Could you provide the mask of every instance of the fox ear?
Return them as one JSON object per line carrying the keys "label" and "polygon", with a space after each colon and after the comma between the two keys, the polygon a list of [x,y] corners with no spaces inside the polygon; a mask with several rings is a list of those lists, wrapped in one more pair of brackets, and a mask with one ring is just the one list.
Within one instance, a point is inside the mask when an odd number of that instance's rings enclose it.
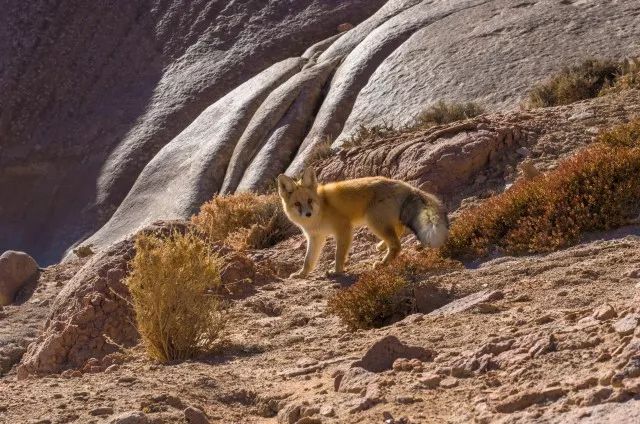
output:
{"label": "fox ear", "polygon": [[278,186],[278,191],[281,196],[287,199],[295,189],[295,181],[291,178],[281,173],[277,178]]}
{"label": "fox ear", "polygon": [[313,167],[310,167],[306,168],[303,174],[302,180],[302,184],[306,187],[312,189],[316,189],[317,187],[317,180],[315,170]]}

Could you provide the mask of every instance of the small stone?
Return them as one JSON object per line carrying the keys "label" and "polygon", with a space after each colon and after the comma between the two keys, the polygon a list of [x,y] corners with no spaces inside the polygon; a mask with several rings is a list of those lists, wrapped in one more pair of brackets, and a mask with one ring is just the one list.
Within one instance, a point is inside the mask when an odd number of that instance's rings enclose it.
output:
{"label": "small stone", "polygon": [[331,417],[335,416],[335,411],[332,405],[328,404],[324,404],[320,409],[319,414],[326,417]]}
{"label": "small stone", "polygon": [[105,369],[105,373],[112,373],[118,370],[121,367],[117,364],[112,364],[114,365],[111,365]]}
{"label": "small stone", "polygon": [[627,272],[624,274],[625,277],[637,279],[640,278],[640,267],[639,269],[635,269]]}
{"label": "small stone", "polygon": [[598,383],[598,378],[593,376],[592,376],[576,381],[573,384],[573,389],[577,391],[582,390],[596,386]]}
{"label": "small stone", "polygon": [[417,399],[412,396],[399,396],[395,398],[396,402],[396,403],[403,404],[411,404],[417,402]]}
{"label": "small stone", "polygon": [[89,414],[93,416],[104,416],[113,414],[113,408],[109,407],[99,407],[90,411]]}
{"label": "small stone", "polygon": [[411,369],[411,365],[409,364],[409,360],[405,358],[398,358],[393,362],[392,367],[393,370],[398,372],[403,371],[408,371]]}
{"label": "small stone", "polygon": [[606,387],[600,387],[593,390],[587,394],[581,403],[581,406],[591,406],[596,405],[601,403],[611,396],[613,392],[612,388]]}
{"label": "small stone", "polygon": [[617,314],[614,308],[610,305],[609,304],[605,304],[596,309],[593,315],[593,317],[600,321],[603,321],[611,319],[617,316]]}
{"label": "small stone", "polygon": [[443,378],[442,376],[432,373],[428,373],[430,374],[423,375],[423,377],[418,380],[418,383],[423,387],[427,389],[434,389],[438,387]]}
{"label": "small stone", "polygon": [[552,322],[554,319],[550,314],[546,314],[542,316],[537,318],[536,321],[537,324],[540,325]]}
{"label": "small stone", "polygon": [[613,324],[613,327],[616,332],[621,335],[628,335],[633,333],[635,329],[638,325],[640,321],[640,315],[636,314],[629,314],[624,317]]}
{"label": "small stone", "polygon": [[209,420],[203,411],[199,409],[192,406],[188,406],[184,411],[184,415],[186,420],[189,424],[209,424]]}
{"label": "small stone", "polygon": [[440,387],[447,389],[456,387],[458,384],[458,379],[457,379],[453,377],[447,377],[440,381]]}
{"label": "small stone", "polygon": [[531,300],[530,296],[526,294],[520,294],[512,301],[517,302],[527,302]]}
{"label": "small stone", "polygon": [[297,404],[293,403],[287,405],[279,411],[278,416],[277,414],[278,423],[283,424],[294,424],[299,420],[300,416],[300,411],[301,407]]}
{"label": "small stone", "polygon": [[128,411],[130,412],[125,412],[113,418],[110,422],[110,424],[147,424],[150,422],[147,416],[143,412],[137,411]]}
{"label": "small stone", "polygon": [[600,376],[598,381],[600,385],[604,386],[608,386],[611,385],[611,380],[615,373],[615,372],[611,370],[606,372]]}

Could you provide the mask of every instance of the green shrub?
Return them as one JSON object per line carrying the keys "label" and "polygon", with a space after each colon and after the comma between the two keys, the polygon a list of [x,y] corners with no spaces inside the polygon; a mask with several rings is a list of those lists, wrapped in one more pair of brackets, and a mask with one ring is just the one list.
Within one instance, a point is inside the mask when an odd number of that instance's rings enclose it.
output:
{"label": "green shrub", "polygon": [[536,86],[529,92],[527,106],[531,108],[546,107],[569,104],[578,101],[596,97],[603,88],[609,86],[623,70],[622,64],[607,60],[589,59],[578,65],[564,68],[548,80]]}
{"label": "green shrub", "polygon": [[151,235],[140,234],[136,240],[136,254],[131,263],[131,272],[126,280],[131,296],[136,318],[137,327],[149,356],[160,361],[184,360],[212,350],[218,343],[226,321],[226,314],[221,300],[209,291],[216,292],[220,285],[220,259],[210,251],[207,244],[198,236],[188,233],[184,235],[176,232],[167,238],[161,238]]}
{"label": "green shrub", "polygon": [[436,105],[431,106],[418,115],[417,122],[417,127],[428,127],[446,124],[457,121],[469,119],[485,113],[485,110],[479,105],[473,102],[459,103],[448,103],[440,100]]}

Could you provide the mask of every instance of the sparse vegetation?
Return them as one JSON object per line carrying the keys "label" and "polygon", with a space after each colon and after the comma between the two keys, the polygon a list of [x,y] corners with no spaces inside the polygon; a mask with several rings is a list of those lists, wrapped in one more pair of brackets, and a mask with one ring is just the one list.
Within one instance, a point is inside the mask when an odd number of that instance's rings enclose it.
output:
{"label": "sparse vegetation", "polygon": [[92,255],[96,252],[93,251],[93,246],[94,245],[91,244],[87,245],[81,245],[74,249],[73,248],[73,253],[79,258],[84,258]]}
{"label": "sparse vegetation", "polygon": [[199,214],[193,217],[192,221],[205,238],[210,241],[229,242],[232,246],[241,250],[248,248],[260,249],[272,246],[290,236],[295,232],[295,228],[286,217],[277,194],[261,195],[250,193],[242,193],[228,196],[217,196],[202,206]]}
{"label": "sparse vegetation", "polygon": [[334,153],[331,147],[334,141],[329,137],[327,137],[313,149],[308,156],[305,161],[305,168],[312,166],[326,158],[331,157]]}
{"label": "sparse vegetation", "polygon": [[418,127],[428,127],[446,124],[457,121],[469,119],[485,113],[484,108],[474,102],[458,103],[454,102],[450,103],[444,101],[440,101],[426,109],[418,115],[416,123]]}
{"label": "sparse vegetation", "polygon": [[546,81],[536,86],[529,92],[527,106],[531,108],[546,107],[569,104],[578,101],[596,97],[603,88],[611,84],[617,76],[623,71],[620,64],[609,60],[589,59],[578,65],[566,67]]}
{"label": "sparse vegetation", "polygon": [[393,127],[385,123],[386,124],[377,125],[370,127],[365,127],[364,125],[360,125],[356,133],[343,143],[343,148],[350,148],[360,146],[374,141],[393,137],[399,135],[401,131],[393,128]]}
{"label": "sparse vegetation", "polygon": [[339,291],[330,298],[328,302],[329,311],[339,317],[351,329],[361,329],[380,327],[387,324],[395,318],[400,318],[411,312],[412,299],[407,289],[414,283],[422,278],[461,266],[458,262],[441,257],[437,252],[430,250],[421,252],[404,252],[389,266],[365,272],[361,274],[357,282],[350,287]]}
{"label": "sparse vegetation", "polygon": [[630,89],[640,89],[640,58],[634,58],[622,62],[620,66],[621,68],[621,72],[616,78],[611,86],[606,86],[601,90],[600,95],[612,93]]}
{"label": "sparse vegetation", "polygon": [[224,305],[217,296],[207,291],[216,291],[220,285],[220,260],[200,237],[191,233],[183,234],[177,232],[166,238],[162,238],[151,235],[140,234],[136,240],[136,254],[131,263],[131,272],[126,281],[130,292],[136,317],[137,327],[149,356],[160,361],[184,360],[214,349],[218,343],[226,322]]}
{"label": "sparse vegetation", "polygon": [[618,62],[607,60],[589,59],[578,65],[566,67],[546,81],[534,87],[529,93],[528,100],[526,106],[530,108],[547,107],[568,104],[578,101],[628,89],[640,88],[640,59],[636,58]]}
{"label": "sparse vegetation", "polygon": [[438,125],[442,125],[457,121],[466,120],[485,113],[484,108],[473,102],[461,103],[440,101],[429,107],[419,114],[414,124],[403,128],[396,128],[386,123],[369,127],[361,125],[358,129],[356,133],[343,143],[343,147],[350,148],[364,145],[368,143],[401,135],[401,134],[419,129],[423,129]]}
{"label": "sparse vegetation", "polygon": [[495,248],[514,254],[549,252],[576,243],[585,232],[610,229],[624,225],[640,213],[640,141],[638,137],[638,121],[602,133],[598,143],[585,149],[559,165],[557,169],[529,180],[517,183],[507,192],[491,198],[478,207],[463,212],[453,224],[448,242],[443,249],[443,255],[459,258],[471,258],[484,256]]}
{"label": "sparse vegetation", "polygon": [[613,127],[600,133],[595,141],[612,147],[624,147],[631,148],[635,147],[640,148],[640,118],[636,118],[630,122]]}

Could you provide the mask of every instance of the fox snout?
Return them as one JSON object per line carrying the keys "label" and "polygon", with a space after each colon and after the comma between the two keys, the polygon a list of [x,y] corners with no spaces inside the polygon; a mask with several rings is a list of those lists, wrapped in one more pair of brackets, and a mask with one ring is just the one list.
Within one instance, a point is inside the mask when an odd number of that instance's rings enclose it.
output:
{"label": "fox snout", "polygon": [[301,217],[311,217],[313,213],[313,203],[312,199],[308,198],[307,202],[295,201],[294,206],[298,212]]}

